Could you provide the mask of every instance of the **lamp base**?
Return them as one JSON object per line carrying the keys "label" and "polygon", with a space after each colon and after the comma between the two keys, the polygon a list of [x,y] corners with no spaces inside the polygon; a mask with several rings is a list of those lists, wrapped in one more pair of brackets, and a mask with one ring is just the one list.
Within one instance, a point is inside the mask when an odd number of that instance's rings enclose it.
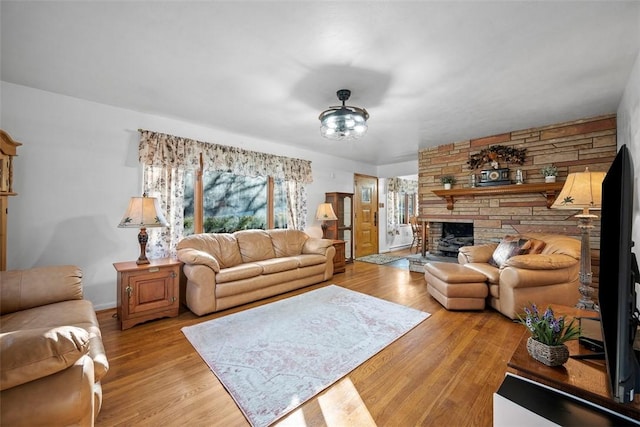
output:
{"label": "lamp base", "polygon": [[323,234],[322,233],[322,238],[324,239],[328,238],[326,236],[328,226],[324,220],[321,225],[322,230]]}
{"label": "lamp base", "polygon": [[146,264],[150,263],[146,256],[146,245],[148,241],[148,235],[146,232],[146,228],[142,227],[138,235],[138,240],[140,247],[140,255],[136,263],[137,265]]}
{"label": "lamp base", "polygon": [[600,311],[592,298],[595,289],[591,285],[592,281],[591,260],[590,239],[589,232],[593,228],[592,219],[598,216],[589,214],[588,209],[582,214],[574,215],[579,221],[578,227],[581,231],[581,256],[580,260],[579,285],[578,289],[581,297],[576,305],[576,308],[587,310]]}

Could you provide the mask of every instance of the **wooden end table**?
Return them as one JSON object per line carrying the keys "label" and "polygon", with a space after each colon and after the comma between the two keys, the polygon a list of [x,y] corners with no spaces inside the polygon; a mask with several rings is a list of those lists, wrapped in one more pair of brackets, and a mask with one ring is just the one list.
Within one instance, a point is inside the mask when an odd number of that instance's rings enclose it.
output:
{"label": "wooden end table", "polygon": [[149,264],[138,265],[135,261],[114,263],[117,274],[117,315],[122,331],[139,323],[164,317],[176,317],[179,312],[179,283],[181,262],[175,259],[166,258],[164,259],[151,260]]}
{"label": "wooden end table", "polygon": [[[559,367],[549,367],[533,359],[527,352],[526,342],[530,334],[523,328],[523,334],[517,348],[508,363],[508,371],[514,374],[570,394],[635,419],[640,419],[640,394],[636,394],[634,402],[626,404],[616,403],[610,396],[610,391],[605,362],[604,360],[588,360],[571,358],[563,365]],[[598,317],[600,313],[552,304],[555,315],[559,314],[571,317]],[[591,351],[581,346],[576,339],[565,343],[569,349],[570,355],[591,354]]]}
{"label": "wooden end table", "polygon": [[346,267],[346,263],[345,246],[346,242],[342,240],[333,240],[333,245],[336,251],[333,261],[334,267],[334,273],[341,273],[345,272]]}

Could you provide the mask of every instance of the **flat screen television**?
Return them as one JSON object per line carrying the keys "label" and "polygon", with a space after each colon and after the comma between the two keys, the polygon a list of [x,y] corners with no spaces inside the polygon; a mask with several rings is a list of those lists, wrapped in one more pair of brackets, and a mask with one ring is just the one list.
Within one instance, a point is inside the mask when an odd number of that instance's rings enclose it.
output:
{"label": "flat screen television", "polygon": [[632,238],[634,188],[634,174],[633,163],[628,148],[623,144],[605,177],[602,188],[599,288],[598,292],[602,332],[607,371],[613,400],[620,403],[627,403],[633,401],[635,393],[640,392],[640,368],[637,354],[633,351],[633,343],[638,323],[638,310],[636,299],[635,283],[640,280],[636,258],[632,250],[633,245]]}

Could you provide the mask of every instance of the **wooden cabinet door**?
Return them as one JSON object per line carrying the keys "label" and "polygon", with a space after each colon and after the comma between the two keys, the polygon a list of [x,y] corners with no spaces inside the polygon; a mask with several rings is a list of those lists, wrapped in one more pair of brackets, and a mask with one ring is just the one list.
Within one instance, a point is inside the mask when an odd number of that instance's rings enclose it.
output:
{"label": "wooden cabinet door", "polygon": [[129,313],[131,317],[151,311],[161,310],[177,304],[177,296],[175,290],[174,282],[176,278],[176,273],[172,270],[163,269],[153,273],[137,274],[133,273],[128,278],[125,288],[127,294]]}

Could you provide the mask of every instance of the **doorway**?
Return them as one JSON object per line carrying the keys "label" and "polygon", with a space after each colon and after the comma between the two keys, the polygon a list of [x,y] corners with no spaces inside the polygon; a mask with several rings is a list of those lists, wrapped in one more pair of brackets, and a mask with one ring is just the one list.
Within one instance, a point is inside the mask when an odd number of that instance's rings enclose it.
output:
{"label": "doorway", "polygon": [[373,176],[354,174],[354,181],[355,192],[354,197],[354,225],[355,247],[355,258],[378,253],[378,178]]}

